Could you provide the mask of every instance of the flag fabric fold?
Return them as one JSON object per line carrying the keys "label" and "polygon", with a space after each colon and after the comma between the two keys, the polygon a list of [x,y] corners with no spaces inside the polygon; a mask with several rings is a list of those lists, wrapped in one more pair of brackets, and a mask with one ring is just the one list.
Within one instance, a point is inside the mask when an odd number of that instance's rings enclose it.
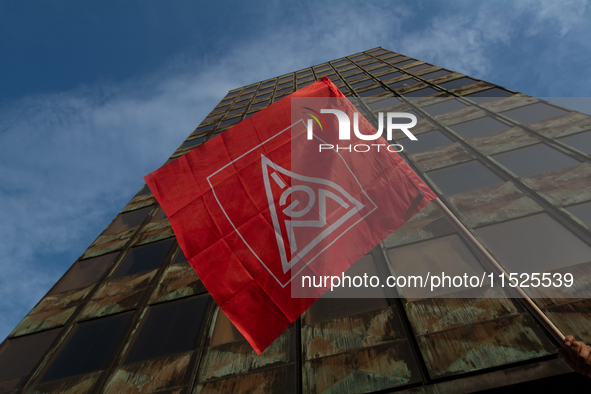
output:
{"label": "flag fabric fold", "polygon": [[[258,112],[200,146],[146,176],[146,183],[167,215],[182,250],[199,277],[221,309],[259,354],[263,351],[318,298],[293,298],[291,290],[296,272],[320,274],[345,270],[436,197],[399,155],[386,150],[356,155],[343,155],[332,152],[292,157],[295,136],[304,137],[306,129],[304,122],[294,122],[292,100],[298,98],[341,98],[349,112],[356,111],[340,91],[325,77]],[[292,171],[294,160],[309,160],[319,175],[303,175]],[[373,127],[360,115],[360,130],[367,134],[375,133]],[[334,120],[326,116],[327,126],[333,136],[336,129]],[[323,210],[327,213],[314,222],[306,219]],[[298,203],[302,195],[310,200],[310,207]],[[380,137],[380,143],[388,143]]]}

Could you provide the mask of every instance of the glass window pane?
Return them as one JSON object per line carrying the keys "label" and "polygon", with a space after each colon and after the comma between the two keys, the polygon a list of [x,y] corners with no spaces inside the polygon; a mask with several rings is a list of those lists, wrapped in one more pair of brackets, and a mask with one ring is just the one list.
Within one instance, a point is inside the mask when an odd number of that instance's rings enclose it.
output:
{"label": "glass window pane", "polygon": [[166,219],[168,218],[163,209],[161,207],[151,219],[150,222],[153,222],[161,220]]}
{"label": "glass window pane", "polygon": [[174,264],[178,264],[183,262],[187,262],[187,259],[182,250],[179,246],[177,254],[173,262],[172,261],[173,266]]}
{"label": "glass window pane", "polygon": [[361,70],[357,68],[353,68],[353,69],[345,71],[346,72],[341,72],[341,75],[344,76],[351,75],[360,72]]}
{"label": "glass window pane", "polygon": [[403,61],[395,64],[395,66],[400,67],[401,67],[408,64],[416,62],[416,60],[414,59],[408,59],[410,60]]}
{"label": "glass window pane", "polygon": [[451,72],[447,70],[440,70],[426,74],[421,75],[420,77],[427,80],[450,74]]}
{"label": "glass window pane", "polygon": [[215,127],[215,124],[209,124],[211,125],[204,126],[197,128],[193,134],[197,134],[203,132],[211,130]]}
{"label": "glass window pane", "polygon": [[211,347],[241,340],[246,340],[243,335],[239,332],[228,318],[221,309],[218,312],[218,313],[213,334],[210,345]]}
{"label": "glass window pane", "polygon": [[537,103],[529,106],[522,107],[508,111],[502,112],[503,115],[524,124],[535,122],[567,114],[569,112],[544,103]]}
{"label": "glass window pane", "polygon": [[230,125],[236,123],[238,123],[240,121],[240,117],[235,117],[237,118],[233,118],[225,120],[220,123],[220,126],[225,126]]}
{"label": "glass window pane", "polygon": [[132,248],[112,277],[117,278],[138,273],[152,270],[160,267],[170,248],[174,242],[174,239],[169,239],[157,242]]}
{"label": "glass window pane", "polygon": [[345,77],[345,79],[349,82],[356,80],[358,80],[360,78],[367,76],[367,74],[363,73],[359,73],[357,74],[356,74]]}
{"label": "glass window pane", "polygon": [[585,203],[579,204],[565,208],[568,211],[586,224],[591,228],[591,202],[587,202]]}
{"label": "glass window pane", "polygon": [[463,138],[468,139],[477,137],[501,131],[510,128],[510,126],[495,119],[490,117],[486,117],[455,125],[449,127],[463,137]]}
{"label": "glass window pane", "polygon": [[571,136],[565,137],[558,140],[577,149],[581,151],[591,155],[591,132],[583,133]]}
{"label": "glass window pane", "polygon": [[181,145],[179,149],[182,149],[198,145],[204,142],[207,138],[208,137],[205,136],[201,137],[186,141]]}
{"label": "glass window pane", "polygon": [[478,81],[471,78],[465,77],[458,79],[448,82],[440,84],[438,85],[444,88],[449,90],[457,88],[478,82]]}
{"label": "glass window pane", "polygon": [[387,61],[393,63],[394,63],[399,60],[405,57],[406,56],[401,55],[397,55],[388,59],[386,55],[386,57]]}
{"label": "glass window pane", "polygon": [[466,107],[466,105],[454,99],[449,99],[436,104],[431,105],[420,108],[432,116],[436,116],[442,114],[455,111]]}
{"label": "glass window pane", "polygon": [[591,255],[591,247],[590,247],[545,213],[534,215],[484,227],[476,230],[478,234],[485,242],[510,272],[542,272],[588,262]]}
{"label": "glass window pane", "polygon": [[[477,275],[482,273],[482,266],[472,252],[457,234],[437,238],[398,247],[388,250],[387,254],[392,268],[396,274],[407,278],[418,275],[426,278],[428,272],[443,272],[448,276]],[[414,298],[435,297],[459,291],[446,284],[432,292],[418,287],[408,286],[401,289],[406,298]]]}
{"label": "glass window pane", "polygon": [[77,261],[72,267],[57,283],[49,292],[48,295],[56,294],[79,288],[83,288],[94,284],[98,282],[106,271],[113,263],[119,254],[119,252],[88,259]]}
{"label": "glass window pane", "polygon": [[386,92],[386,89],[385,89],[381,87],[376,87],[378,88],[371,89],[363,92],[359,92],[358,95],[361,97],[367,97],[377,95]]}
{"label": "glass window pane", "polygon": [[404,93],[405,98],[406,97],[424,97],[432,95],[441,92],[431,87],[427,87],[425,88],[406,93]]}
{"label": "glass window pane", "polygon": [[400,99],[396,97],[389,97],[387,98],[378,100],[368,104],[368,107],[373,111],[375,111],[389,107],[391,107],[399,104],[400,103]]}
{"label": "glass window pane", "polygon": [[484,91],[464,96],[475,102],[480,104],[495,100],[499,98],[506,97],[513,95],[514,94],[503,89],[497,88],[493,88]]}
{"label": "glass window pane", "polygon": [[504,182],[501,178],[478,161],[473,161],[467,163],[429,172],[427,174],[439,188],[443,193],[449,196],[485,187],[491,185]]}
{"label": "glass window pane", "polygon": [[374,74],[377,73],[382,72],[388,70],[392,70],[392,68],[387,66],[383,67],[381,67],[376,69],[370,70],[368,71]]}
{"label": "glass window pane", "polygon": [[333,320],[338,318],[360,314],[365,312],[387,308],[389,305],[387,299],[383,298],[372,299],[368,298],[320,298],[306,311],[305,320],[305,324],[309,325],[324,321]]}
{"label": "glass window pane", "polygon": [[209,300],[209,296],[199,296],[161,304],[150,307],[144,322],[125,360],[126,364],[157,358],[192,350],[195,347]]}
{"label": "glass window pane", "polygon": [[388,85],[390,88],[395,89],[413,85],[421,81],[419,81],[413,78],[409,78],[411,79],[407,79],[393,83]]}
{"label": "glass window pane", "polygon": [[406,69],[405,70],[405,71],[413,73],[418,71],[432,67],[433,67],[432,65],[428,64],[423,64],[421,65],[416,66]]}
{"label": "glass window pane", "polygon": [[10,339],[4,342],[0,348],[0,392],[9,391],[19,387],[27,376],[31,373],[33,368],[40,360],[60,332],[61,328],[22,337]]}
{"label": "glass window pane", "polygon": [[128,212],[123,213],[117,216],[117,217],[101,235],[105,235],[112,234],[138,226],[143,222],[146,217],[151,211],[153,207],[147,207],[136,210]]}
{"label": "glass window pane", "polygon": [[355,88],[359,88],[361,87],[370,85],[374,83],[376,81],[369,79],[371,80],[367,80],[351,84],[352,87]]}
{"label": "glass window pane", "polygon": [[572,165],[578,164],[579,162],[563,153],[544,144],[540,144],[533,146],[491,156],[500,163],[516,174],[521,177],[525,177],[545,172]]}
{"label": "glass window pane", "polygon": [[[386,298],[386,294],[383,290],[380,295],[375,294],[377,298],[342,298],[353,290],[342,287],[331,293],[326,293],[326,296],[317,300],[308,310],[305,317],[305,324],[307,325],[362,313],[380,309],[387,308],[389,304]],[[349,268],[344,275],[352,277],[365,275],[366,273],[368,277],[375,276],[379,277],[381,276],[371,255],[366,255]]]}
{"label": "glass window pane", "polygon": [[59,352],[41,379],[41,382],[49,381],[90,372],[98,371],[106,367],[113,353],[132,318],[134,312],[130,312],[84,322],[78,323],[66,343]]}
{"label": "glass window pane", "polygon": [[378,78],[383,81],[389,79],[390,79],[401,76],[403,74],[400,72],[392,72],[394,73],[390,73],[383,75],[379,76]]}
{"label": "glass window pane", "polygon": [[427,133],[421,134],[416,136],[418,140],[414,141],[409,139],[405,139],[401,142],[403,146],[405,151],[412,154],[421,152],[436,148],[447,145],[453,143],[453,141],[439,131],[435,130]]}

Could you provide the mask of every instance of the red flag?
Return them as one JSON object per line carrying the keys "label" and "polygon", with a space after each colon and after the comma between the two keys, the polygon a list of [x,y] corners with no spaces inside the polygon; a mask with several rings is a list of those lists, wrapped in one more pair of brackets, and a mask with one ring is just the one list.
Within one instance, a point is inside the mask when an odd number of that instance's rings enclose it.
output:
{"label": "red flag", "polygon": [[[261,110],[208,142],[146,176],[145,180],[167,215],[184,254],[218,305],[259,354],[270,344],[325,291],[325,286],[311,298],[293,298],[291,292],[294,278],[305,273],[312,275],[339,275],[436,197],[400,156],[385,149],[387,143],[382,137],[372,142],[383,147],[358,154],[326,148],[338,142],[336,116],[318,116],[312,107],[305,110],[323,129],[313,142],[305,137],[312,123],[306,124],[299,113],[292,113],[292,99],[307,97],[320,98],[340,98],[339,109],[351,115],[357,110],[326,77]],[[359,117],[359,131],[363,134],[376,134],[375,130],[363,117]],[[347,143],[367,142],[353,136]],[[324,150],[317,151],[320,141],[326,145]]]}

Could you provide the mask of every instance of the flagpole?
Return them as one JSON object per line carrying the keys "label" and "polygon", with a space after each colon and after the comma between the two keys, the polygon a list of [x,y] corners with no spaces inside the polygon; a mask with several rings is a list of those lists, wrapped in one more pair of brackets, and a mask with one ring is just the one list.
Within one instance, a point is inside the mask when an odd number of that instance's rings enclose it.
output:
{"label": "flagpole", "polygon": [[[481,244],[438,197],[434,202],[447,219],[451,221],[453,225],[456,229],[471,246],[477,250],[480,255],[489,266],[488,268],[493,269],[504,275],[508,283],[510,283],[508,274],[496,260]],[[522,300],[526,307],[532,314],[550,333],[559,343],[564,345],[564,340],[565,336],[544,313],[535,303],[520,287],[510,287]]]}

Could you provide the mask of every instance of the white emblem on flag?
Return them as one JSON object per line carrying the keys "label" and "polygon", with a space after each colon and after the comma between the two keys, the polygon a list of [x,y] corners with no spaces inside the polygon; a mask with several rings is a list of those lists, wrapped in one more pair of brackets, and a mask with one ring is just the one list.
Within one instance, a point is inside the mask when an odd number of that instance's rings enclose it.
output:
{"label": "white emblem on flag", "polygon": [[[288,271],[320,243],[349,219],[363,209],[366,206],[354,198],[340,186],[330,180],[300,175],[279,166],[261,154],[262,167],[264,183],[284,273]],[[303,228],[316,229],[313,239],[306,239],[304,243],[298,242],[296,228]],[[327,203],[334,202],[330,205],[337,208],[342,212],[340,216],[336,218],[327,211]],[[276,202],[273,192],[271,182],[275,183],[281,190],[281,194]],[[290,187],[281,179],[281,175],[286,176],[296,181]],[[288,219],[284,220],[283,227],[277,212],[277,206]],[[284,242],[283,229],[284,227],[289,245],[289,253]],[[291,195],[292,199],[290,204],[286,203]],[[300,196],[306,196],[303,202]],[[309,231],[305,233],[309,235]]]}

